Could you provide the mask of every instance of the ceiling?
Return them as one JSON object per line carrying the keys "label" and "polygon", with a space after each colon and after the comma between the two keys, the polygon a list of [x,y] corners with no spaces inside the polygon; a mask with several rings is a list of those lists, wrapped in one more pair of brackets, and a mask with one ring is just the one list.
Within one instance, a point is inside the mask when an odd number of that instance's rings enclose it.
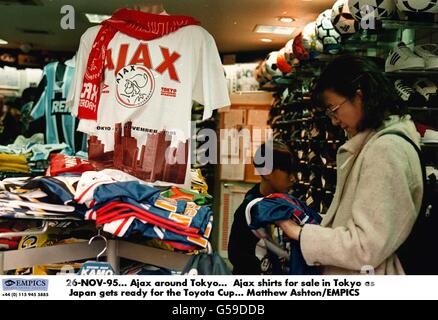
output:
{"label": "ceiling", "polygon": [[[89,13],[110,14],[116,9],[122,7],[131,7],[135,4],[153,5],[161,2],[166,11],[170,14],[190,15],[201,21],[203,27],[213,35],[216,41],[220,52],[225,53],[266,50],[280,48],[306,24],[314,20],[320,12],[331,7],[335,0],[165,0],[161,1],[121,0],[0,0],[0,39],[8,40],[9,44],[0,47],[18,48],[24,43],[31,44],[34,49],[65,51],[76,51],[81,34],[93,24],[89,23],[84,14]],[[278,36],[253,33],[256,24],[291,26],[298,27],[292,36]],[[62,6],[68,4],[73,5],[76,17],[74,30],[63,30],[60,26],[61,15],[60,11]],[[278,22],[277,17],[282,15],[294,17],[297,21],[290,23]],[[260,38],[272,38],[272,43],[262,43]],[[23,5],[23,3],[33,3],[33,5]],[[35,31],[45,33],[36,35]]]}

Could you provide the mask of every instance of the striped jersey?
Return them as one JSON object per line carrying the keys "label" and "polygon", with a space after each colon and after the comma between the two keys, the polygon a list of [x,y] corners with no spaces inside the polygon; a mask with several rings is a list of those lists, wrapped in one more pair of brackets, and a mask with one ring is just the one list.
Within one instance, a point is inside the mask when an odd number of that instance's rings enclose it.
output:
{"label": "striped jersey", "polygon": [[88,211],[85,218],[96,220],[96,223],[104,225],[104,230],[120,237],[127,237],[134,233],[139,233],[146,237],[161,239],[179,250],[192,250],[200,248],[207,248],[209,244],[208,240],[211,232],[212,224],[212,210],[206,206],[200,206],[190,201],[170,199],[161,197],[159,189],[132,181],[128,182],[119,182],[100,185],[94,190],[94,202],[92,210]]}
{"label": "striped jersey", "polygon": [[58,67],[60,66],[60,62],[53,62],[46,65],[44,69],[44,75],[47,82],[45,90],[39,100],[34,107],[31,113],[31,117],[36,120],[45,116],[46,128],[46,144],[53,144],[66,143],[75,152],[82,150],[86,150],[86,140],[84,134],[76,130],[78,123],[75,118],[71,115],[70,110],[66,105],[66,100],[71,86],[74,73],[74,67],[67,62],[62,79],[58,80],[56,75]]}

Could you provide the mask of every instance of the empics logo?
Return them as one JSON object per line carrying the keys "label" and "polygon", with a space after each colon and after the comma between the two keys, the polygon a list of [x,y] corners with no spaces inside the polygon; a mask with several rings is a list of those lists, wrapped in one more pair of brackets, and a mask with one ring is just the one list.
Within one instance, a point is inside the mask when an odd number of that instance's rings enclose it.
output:
{"label": "empics logo", "polygon": [[14,284],[15,286],[15,281],[11,280],[7,280],[4,282],[4,286],[9,287],[13,286]]}
{"label": "empics logo", "polygon": [[48,291],[48,284],[49,280],[47,279],[22,279],[19,278],[15,279],[3,279],[2,282],[3,291],[25,291],[27,292],[32,291]]}
{"label": "empics logo", "polygon": [[152,72],[146,67],[138,65],[128,65],[119,71],[116,76],[117,87],[116,90],[116,96],[119,103],[127,108],[137,108],[146,104],[153,95],[155,87],[155,81]]}

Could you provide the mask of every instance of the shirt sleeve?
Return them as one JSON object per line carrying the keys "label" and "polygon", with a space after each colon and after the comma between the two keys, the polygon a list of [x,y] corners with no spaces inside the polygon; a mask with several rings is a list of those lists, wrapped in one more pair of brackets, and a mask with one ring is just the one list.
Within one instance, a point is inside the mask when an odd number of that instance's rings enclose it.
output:
{"label": "shirt sleeve", "polygon": [[99,29],[99,27],[93,27],[89,29],[82,35],[77,53],[76,54],[76,59],[75,72],[67,100],[67,106],[69,106],[74,117],[77,117],[78,113],[79,103],[80,98],[82,89],[82,85],[83,79],[86,69],[89,55],[96,36]]}
{"label": "shirt sleeve", "polygon": [[42,82],[45,77],[46,81],[46,85],[44,90],[37,102],[34,106],[30,114],[31,118],[35,120],[39,119],[44,116],[46,108],[46,105],[45,105],[47,101],[46,97],[47,85],[47,75],[46,68],[44,68],[42,79]]}
{"label": "shirt sleeve", "polygon": [[204,105],[204,111],[203,120],[207,119],[211,117],[213,110],[228,106],[231,104],[230,102],[224,70],[215,42],[212,36],[206,32],[205,32],[200,54],[200,58],[193,88],[193,100],[203,105]]}

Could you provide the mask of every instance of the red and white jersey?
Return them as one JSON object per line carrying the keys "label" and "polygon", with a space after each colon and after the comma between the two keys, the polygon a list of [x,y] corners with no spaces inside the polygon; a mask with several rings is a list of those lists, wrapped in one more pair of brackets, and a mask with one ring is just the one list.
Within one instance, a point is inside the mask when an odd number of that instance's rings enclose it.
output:
{"label": "red and white jersey", "polygon": [[[206,30],[199,26],[185,26],[177,31],[151,41],[140,41],[118,31],[108,46],[97,121],[81,120],[79,130],[90,135],[89,146],[89,160],[102,159],[113,161],[112,167],[125,171],[146,181],[161,185],[175,184],[190,187],[190,131],[191,111],[193,100],[205,106],[204,119],[209,118],[214,109],[230,105],[229,97],[224,72],[214,39]],[[97,89],[88,87],[82,90],[82,81],[91,49],[100,26],[87,29],[82,37],[77,55],[77,64],[75,77],[69,99],[73,114],[77,116],[80,96],[92,98]]]}

